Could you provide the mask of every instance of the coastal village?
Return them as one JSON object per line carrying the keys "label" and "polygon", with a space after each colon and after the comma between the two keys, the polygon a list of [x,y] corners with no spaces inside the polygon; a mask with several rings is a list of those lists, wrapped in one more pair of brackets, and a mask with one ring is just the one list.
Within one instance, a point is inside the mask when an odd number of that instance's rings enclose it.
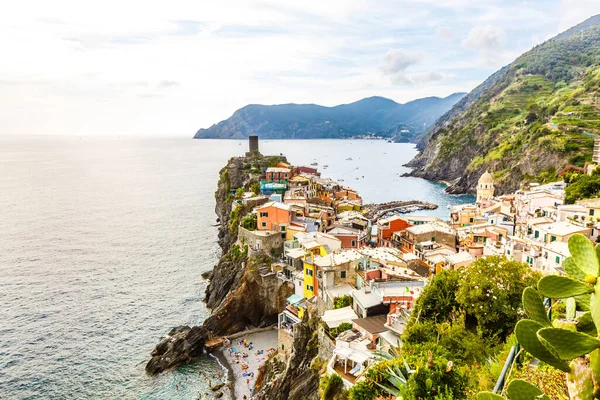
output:
{"label": "coastal village", "polygon": [[[403,203],[390,203],[367,210],[359,193],[345,185],[323,176],[315,166],[296,166],[280,162],[265,169],[258,190],[246,192],[231,187],[234,207],[251,207],[252,211],[239,222],[237,244],[247,248],[248,256],[269,255],[274,262],[258,271],[263,276],[284,282],[294,289],[278,317],[276,346],[263,350],[285,362],[292,356],[296,332],[309,313],[317,315],[321,321],[319,331],[319,357],[326,361],[326,374],[339,374],[346,389],[352,387],[378,359],[377,352],[401,346],[401,336],[412,308],[424,287],[432,277],[446,269],[459,269],[482,257],[501,256],[524,263],[543,274],[563,274],[562,261],[570,256],[567,241],[573,234],[582,234],[595,242],[600,241],[600,198],[579,201],[575,204],[565,204],[565,183],[561,181],[542,185],[531,182],[512,194],[496,196],[493,176],[487,171],[479,178],[475,203],[458,205],[449,209],[448,220],[418,214],[414,208],[432,208],[430,204],[417,202],[408,207]],[[246,369],[242,360],[242,374],[247,384],[237,398],[251,398],[255,372]],[[596,141],[594,160],[587,168],[590,173],[600,161],[600,142]],[[258,151],[258,138],[250,138],[250,154]],[[229,354],[241,351],[229,349]]]}

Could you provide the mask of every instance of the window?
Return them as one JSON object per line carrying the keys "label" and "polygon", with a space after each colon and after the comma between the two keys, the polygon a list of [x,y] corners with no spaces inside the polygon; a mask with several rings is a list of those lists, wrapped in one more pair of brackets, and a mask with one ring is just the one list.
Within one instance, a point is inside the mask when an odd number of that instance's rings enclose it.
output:
{"label": "window", "polygon": [[535,238],[539,238],[539,231],[536,230],[534,236]]}
{"label": "window", "polygon": [[560,264],[560,257],[558,256],[555,257],[555,262],[556,264]]}
{"label": "window", "polygon": [[260,212],[260,217],[268,217],[268,212]]}
{"label": "window", "polygon": [[313,270],[309,268],[306,268],[306,274],[307,276],[311,276],[312,278],[313,274]]}
{"label": "window", "polygon": [[267,223],[266,225],[266,222],[262,222],[261,225],[262,227],[266,227]]}
{"label": "window", "polygon": [[589,214],[590,216],[594,216],[594,212],[595,210],[594,209],[590,209]]}
{"label": "window", "polygon": [[343,279],[347,278],[346,277],[346,271],[341,271],[340,273],[340,277]]}
{"label": "window", "polygon": [[286,231],[286,226],[284,225],[282,226],[281,227],[281,231],[284,232]]}
{"label": "window", "polygon": [[307,290],[312,292],[314,291],[314,287],[312,285],[308,285],[307,283],[306,288]]}
{"label": "window", "polygon": [[470,223],[473,223],[474,218],[473,220],[472,216],[469,220]]}
{"label": "window", "polygon": [[556,236],[551,236],[551,241],[550,239],[551,242],[556,241]]}
{"label": "window", "polygon": [[352,240],[351,243],[351,247],[356,247],[356,240]]}
{"label": "window", "polygon": [[431,237],[431,242],[435,242],[435,237]]}

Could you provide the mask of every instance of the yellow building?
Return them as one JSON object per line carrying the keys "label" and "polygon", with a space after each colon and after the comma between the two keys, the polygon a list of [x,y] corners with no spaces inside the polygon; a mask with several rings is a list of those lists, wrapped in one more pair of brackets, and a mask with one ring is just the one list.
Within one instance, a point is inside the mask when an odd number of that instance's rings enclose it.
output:
{"label": "yellow building", "polygon": [[593,199],[580,200],[575,203],[586,208],[587,210],[587,216],[585,217],[585,221],[594,223],[600,220],[600,198],[595,198]]}
{"label": "yellow building", "polygon": [[303,244],[302,247],[308,253],[304,257],[303,265],[304,273],[304,298],[309,299],[318,295],[319,291],[317,277],[318,268],[313,259],[317,256],[324,256],[328,254],[324,246],[315,241],[311,241]]}
{"label": "yellow building", "polygon": [[292,222],[287,228],[286,233],[286,241],[294,240],[294,238],[297,234],[302,232],[306,232],[306,227]]}
{"label": "yellow building", "polygon": [[486,170],[486,171],[480,178],[478,182],[477,189],[477,197],[476,201],[479,202],[484,199],[488,199],[494,196],[494,183],[492,175]]}

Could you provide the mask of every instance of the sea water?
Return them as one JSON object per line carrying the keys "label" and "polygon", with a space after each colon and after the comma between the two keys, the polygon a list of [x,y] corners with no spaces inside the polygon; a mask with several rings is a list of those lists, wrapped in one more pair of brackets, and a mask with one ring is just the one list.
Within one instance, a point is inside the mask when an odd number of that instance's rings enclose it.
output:
{"label": "sea water", "polygon": [[[194,140],[186,138],[52,137],[4,137],[0,137],[0,399],[192,399],[208,390],[208,381],[198,375],[198,370],[213,377],[221,367],[210,356],[155,377],[148,377],[143,369],[156,342],[174,326],[201,323],[209,314],[202,300],[207,283],[200,275],[213,267],[219,258],[214,197],[219,171],[230,157],[244,154],[248,147],[245,141]],[[418,199],[440,204],[439,210],[420,212],[447,218],[449,205],[472,201],[472,196],[451,196],[444,193],[442,185],[420,179],[400,177],[407,169],[402,166],[417,153],[413,145],[360,140],[334,140],[278,141],[261,141],[260,148],[264,154],[285,154],[293,165],[317,162],[323,174],[359,190],[365,202]]]}

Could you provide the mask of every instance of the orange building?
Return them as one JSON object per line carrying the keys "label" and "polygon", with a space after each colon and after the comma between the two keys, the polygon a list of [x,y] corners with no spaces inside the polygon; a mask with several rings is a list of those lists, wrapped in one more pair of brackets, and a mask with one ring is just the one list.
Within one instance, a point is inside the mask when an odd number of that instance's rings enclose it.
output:
{"label": "orange building", "polygon": [[397,215],[395,215],[390,217],[377,220],[377,245],[380,247],[392,247],[392,234],[395,232],[402,231],[409,227],[413,226],[403,218]]}
{"label": "orange building", "polygon": [[338,191],[337,190],[334,194],[334,199],[339,199],[346,198],[350,200],[361,200],[363,199],[359,196],[357,191],[349,188],[343,187]]}
{"label": "orange building", "polygon": [[279,231],[285,234],[287,227],[291,221],[292,212],[290,206],[286,204],[278,202],[269,202],[256,209],[257,215],[257,226],[259,230],[266,230]]}

